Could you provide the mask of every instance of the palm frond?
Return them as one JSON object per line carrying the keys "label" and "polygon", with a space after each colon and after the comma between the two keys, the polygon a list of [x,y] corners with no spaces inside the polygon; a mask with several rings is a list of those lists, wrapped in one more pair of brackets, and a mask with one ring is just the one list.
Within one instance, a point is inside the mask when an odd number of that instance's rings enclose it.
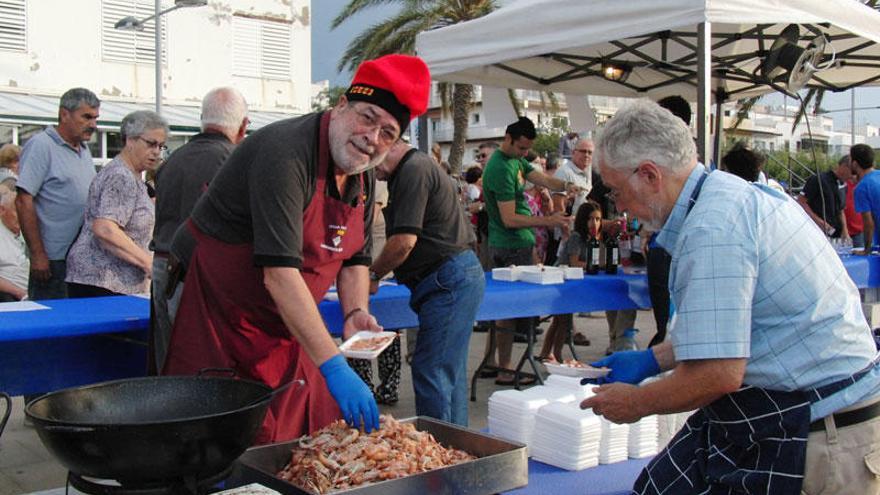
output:
{"label": "palm frond", "polygon": [[353,16],[369,8],[384,4],[399,3],[399,0],[351,0],[335,18],[331,21],[331,30],[337,27]]}
{"label": "palm frond", "polygon": [[736,116],[734,121],[730,128],[735,131],[747,117],[754,105],[759,101],[760,96],[743,99],[738,101],[738,106]]}

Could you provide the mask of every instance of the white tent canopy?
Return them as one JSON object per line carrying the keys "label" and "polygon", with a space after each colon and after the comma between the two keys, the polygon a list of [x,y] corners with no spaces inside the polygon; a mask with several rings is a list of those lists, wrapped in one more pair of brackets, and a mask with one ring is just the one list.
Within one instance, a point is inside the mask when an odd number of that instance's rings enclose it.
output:
{"label": "white tent canopy", "polygon": [[[676,93],[694,101],[697,89],[696,33],[699,23],[711,22],[713,70],[712,92],[721,85],[728,97],[738,98],[775,91],[772,87],[754,80],[758,65],[780,31],[790,23],[802,24],[801,37],[805,41],[822,32],[830,42],[824,58],[830,61],[832,49],[843,66],[818,73],[808,86],[842,91],[852,86],[878,83],[880,72],[880,13],[854,0],[519,0],[482,18],[419,34],[416,52],[426,60],[435,80],[579,94],[658,98]],[[634,68],[626,83],[611,82],[601,77],[602,61],[624,62]]]}

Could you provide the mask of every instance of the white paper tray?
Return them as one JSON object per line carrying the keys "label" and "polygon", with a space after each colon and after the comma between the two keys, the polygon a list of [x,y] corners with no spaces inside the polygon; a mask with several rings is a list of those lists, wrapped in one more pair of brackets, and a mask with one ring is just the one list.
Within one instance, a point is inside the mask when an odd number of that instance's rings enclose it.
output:
{"label": "white paper tray", "polygon": [[[380,332],[364,331],[360,331],[343,343],[340,347],[342,353],[346,358],[363,359],[375,359],[390,345],[397,336],[395,332],[386,331]],[[393,337],[375,350],[351,350],[352,344],[360,340],[369,339],[379,337]]]}
{"label": "white paper tray", "polygon": [[572,377],[589,378],[597,378],[606,376],[611,370],[607,368],[604,369],[589,367],[582,368],[567,366],[555,363],[545,362],[543,364],[549,373]]}

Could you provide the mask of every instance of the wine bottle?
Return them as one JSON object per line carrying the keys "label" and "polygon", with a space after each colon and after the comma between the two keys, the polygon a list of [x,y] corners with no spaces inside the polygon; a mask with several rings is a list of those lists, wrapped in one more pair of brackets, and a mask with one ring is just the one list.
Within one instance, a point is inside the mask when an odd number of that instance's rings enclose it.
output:
{"label": "wine bottle", "polygon": [[619,250],[617,236],[609,236],[609,237],[605,244],[605,272],[608,274],[616,274],[618,270],[619,261]]}
{"label": "wine bottle", "polygon": [[600,245],[598,240],[595,236],[591,236],[587,244],[586,268],[586,272],[589,274],[597,274],[599,270],[600,260]]}

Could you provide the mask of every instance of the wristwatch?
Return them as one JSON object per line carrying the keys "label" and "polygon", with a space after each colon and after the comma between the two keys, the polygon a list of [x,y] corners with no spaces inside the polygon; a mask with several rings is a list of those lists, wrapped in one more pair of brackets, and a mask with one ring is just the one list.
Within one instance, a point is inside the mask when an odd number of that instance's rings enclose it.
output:
{"label": "wristwatch", "polygon": [[378,282],[380,281],[382,277],[380,277],[377,273],[370,269],[369,273],[369,277],[371,282]]}

